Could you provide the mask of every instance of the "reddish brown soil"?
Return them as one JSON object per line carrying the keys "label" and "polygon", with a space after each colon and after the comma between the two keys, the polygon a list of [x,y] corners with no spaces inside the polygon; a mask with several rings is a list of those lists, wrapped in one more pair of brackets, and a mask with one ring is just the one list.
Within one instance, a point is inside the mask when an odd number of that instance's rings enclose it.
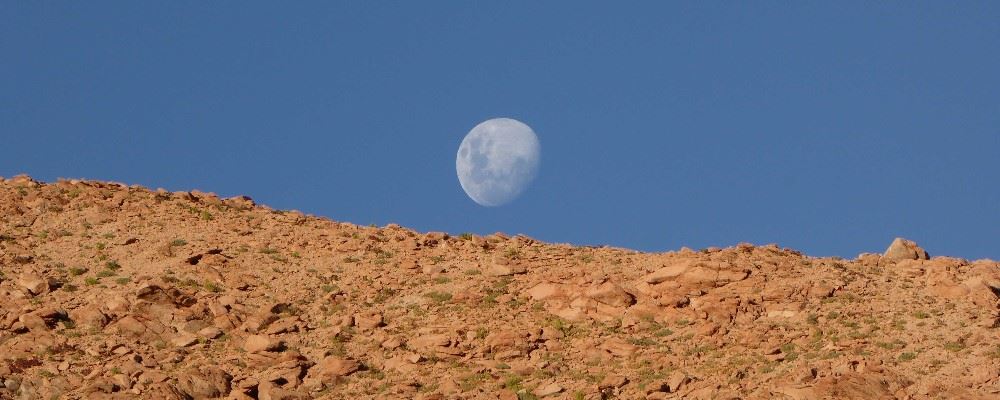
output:
{"label": "reddish brown soil", "polygon": [[853,260],[811,257],[773,245],[653,253],[543,243],[524,236],[420,233],[397,226],[364,227],[256,205],[247,198],[220,199],[211,193],[154,191],[112,183],[72,180],[43,185],[24,176],[0,180],[0,399],[99,398],[185,398],[282,399],[315,398],[524,399],[541,397],[565,399],[755,399],[998,398],[1000,394],[1000,330],[998,326],[1000,266],[996,261],[930,257],[913,243],[898,239],[884,255],[864,254]]}

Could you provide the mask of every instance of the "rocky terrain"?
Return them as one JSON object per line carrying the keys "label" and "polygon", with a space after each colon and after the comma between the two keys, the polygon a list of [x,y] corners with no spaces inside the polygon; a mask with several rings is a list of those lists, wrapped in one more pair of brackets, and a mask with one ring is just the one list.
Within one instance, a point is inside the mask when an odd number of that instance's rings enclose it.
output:
{"label": "rocky terrain", "polygon": [[46,184],[22,176],[0,180],[0,399],[110,398],[351,399],[611,399],[865,399],[1000,398],[1000,264],[994,261],[929,256],[913,242],[898,239],[882,254],[863,254],[854,259],[816,258],[774,245],[642,253],[624,249],[543,243],[524,236],[421,233],[397,226],[365,227],[261,206],[246,197],[222,199],[210,193],[157,191],[114,183],[67,180]]}

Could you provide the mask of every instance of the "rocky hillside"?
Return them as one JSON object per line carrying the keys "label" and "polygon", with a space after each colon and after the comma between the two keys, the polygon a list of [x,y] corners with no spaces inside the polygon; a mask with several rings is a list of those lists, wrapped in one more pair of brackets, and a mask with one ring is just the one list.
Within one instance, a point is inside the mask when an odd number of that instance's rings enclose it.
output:
{"label": "rocky hillside", "polygon": [[997,398],[1000,394],[1000,330],[998,326],[999,263],[929,256],[914,243],[897,239],[884,254],[863,254],[853,260],[811,257],[770,244],[655,253],[543,243],[524,236],[421,233],[397,226],[365,227],[259,206],[246,197],[221,199],[211,193],[154,191],[112,183],[67,180],[45,185],[24,176],[0,180],[0,399],[100,398],[203,399],[409,398],[424,399],[642,399]]}

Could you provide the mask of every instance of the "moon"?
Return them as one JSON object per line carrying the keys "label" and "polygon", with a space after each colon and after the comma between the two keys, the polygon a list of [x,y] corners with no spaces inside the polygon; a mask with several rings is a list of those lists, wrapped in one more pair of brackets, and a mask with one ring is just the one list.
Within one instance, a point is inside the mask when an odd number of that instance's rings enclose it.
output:
{"label": "moon", "polygon": [[459,181],[466,194],[479,205],[490,207],[500,206],[508,203],[520,196],[535,178],[540,164],[540,143],[534,131],[527,125],[514,119],[506,118],[494,118],[476,125],[464,138],[459,147],[456,159],[456,168]]}

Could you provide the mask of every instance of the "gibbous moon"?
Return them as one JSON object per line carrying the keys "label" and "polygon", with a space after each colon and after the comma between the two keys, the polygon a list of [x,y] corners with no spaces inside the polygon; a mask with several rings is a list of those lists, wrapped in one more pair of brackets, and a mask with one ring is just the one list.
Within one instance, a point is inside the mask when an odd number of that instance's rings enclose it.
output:
{"label": "gibbous moon", "polygon": [[540,164],[540,146],[537,136],[531,128],[522,122],[508,118],[495,118],[483,122],[474,127],[464,138],[458,150],[456,161],[456,168],[459,181],[463,189],[472,200],[481,205],[490,207],[503,205],[517,198],[535,178]]}

